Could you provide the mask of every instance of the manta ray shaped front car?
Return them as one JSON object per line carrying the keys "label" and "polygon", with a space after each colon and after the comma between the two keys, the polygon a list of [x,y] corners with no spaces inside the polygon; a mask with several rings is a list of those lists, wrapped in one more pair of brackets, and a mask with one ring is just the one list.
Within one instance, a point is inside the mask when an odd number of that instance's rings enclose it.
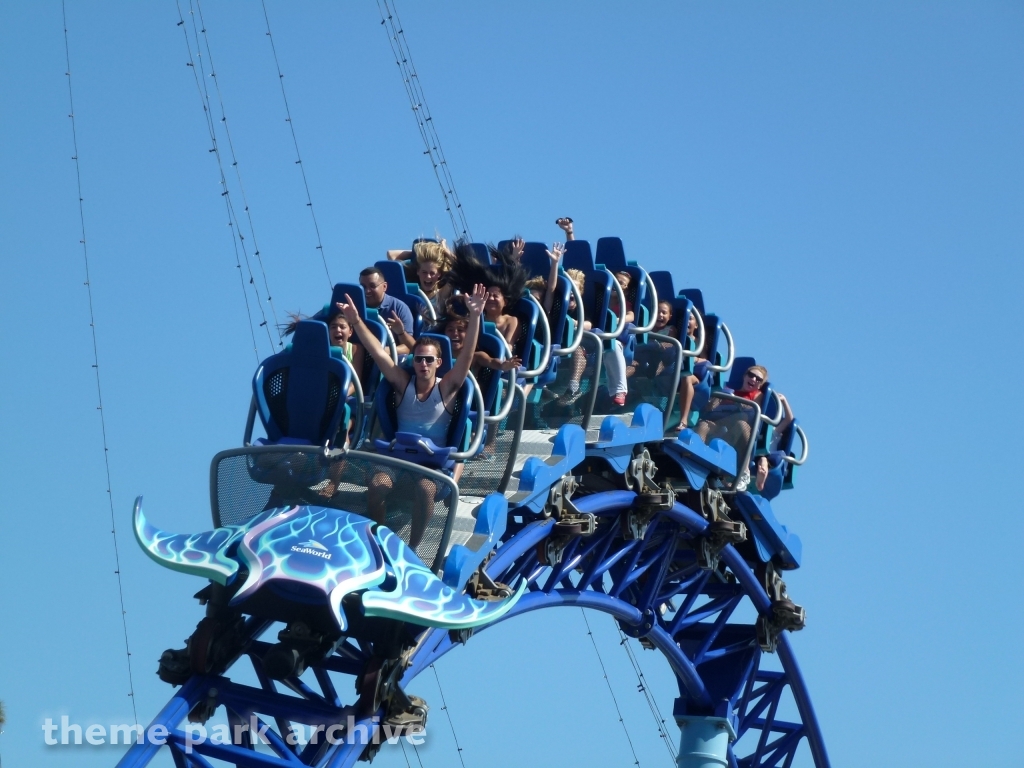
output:
{"label": "manta ray shaped front car", "polygon": [[509,611],[526,589],[524,581],[510,598],[493,602],[477,601],[443,583],[393,531],[355,513],[315,506],[298,506],[264,511],[242,525],[227,526],[196,534],[171,534],[154,527],[143,514],[140,496],[136,501],[133,520],[136,539],[149,556],[164,567],[206,578],[227,586],[244,570],[248,575],[230,602],[235,605],[254,595],[263,586],[275,581],[314,587],[325,594],[341,631],[347,628],[341,601],[349,593],[360,592],[364,615],[397,619],[424,626],[464,630],[493,622]]}

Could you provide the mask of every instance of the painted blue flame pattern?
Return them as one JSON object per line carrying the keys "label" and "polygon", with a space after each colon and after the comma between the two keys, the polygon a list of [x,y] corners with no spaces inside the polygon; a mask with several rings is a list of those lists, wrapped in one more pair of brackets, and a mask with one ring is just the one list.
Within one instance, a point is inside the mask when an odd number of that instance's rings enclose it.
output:
{"label": "painted blue flame pattern", "polygon": [[[239,569],[239,564],[226,553],[242,536],[247,528],[239,526],[228,526],[193,535],[167,533],[150,524],[142,512],[142,497],[137,497],[134,510],[134,530],[136,539],[145,553],[165,567],[225,584],[230,582]],[[269,513],[263,513],[251,522],[264,519]]]}
{"label": "painted blue flame pattern", "polygon": [[392,566],[397,583],[395,590],[385,592],[376,587],[364,593],[362,601],[366,615],[386,617],[434,627],[460,629],[480,626],[498,619],[514,606],[525,590],[525,579],[515,594],[509,599],[491,602],[477,601],[443,583],[433,572],[422,563],[400,537],[382,525],[375,533],[383,546],[385,557]]}
{"label": "painted blue flame pattern", "polygon": [[166,567],[227,584],[244,568],[248,575],[231,602],[237,604],[252,596],[263,586],[276,582],[286,593],[289,588],[324,593],[341,630],[347,629],[341,601],[348,594],[361,591],[365,615],[393,618],[425,626],[455,629],[478,627],[498,619],[512,607],[525,590],[525,581],[510,599],[494,602],[476,601],[444,584],[393,531],[354,513],[315,506],[299,506],[264,511],[241,526],[228,526],[195,535],[165,533],[149,523],[141,511],[141,497],[136,503],[134,522],[136,539],[150,557]]}

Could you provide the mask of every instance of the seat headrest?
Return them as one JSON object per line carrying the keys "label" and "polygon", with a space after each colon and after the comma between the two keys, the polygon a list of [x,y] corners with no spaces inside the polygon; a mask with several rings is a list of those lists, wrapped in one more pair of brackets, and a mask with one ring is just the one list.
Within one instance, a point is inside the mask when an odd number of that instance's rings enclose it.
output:
{"label": "seat headrest", "polygon": [[361,319],[366,319],[366,305],[365,292],[361,284],[338,283],[334,286],[330,303],[325,309],[324,317],[320,317],[321,313],[317,313],[316,319],[321,319],[326,320],[338,313],[335,307],[337,303],[344,303],[346,293],[350,296]]}
{"label": "seat headrest", "polygon": [[589,242],[585,240],[574,240],[566,243],[566,250],[563,259],[563,267],[566,269],[579,269],[585,272],[593,272],[595,268],[593,256]]}
{"label": "seat headrest", "polygon": [[621,239],[617,237],[603,237],[597,241],[595,262],[603,265],[612,272],[620,271],[624,269],[628,266]]}
{"label": "seat headrest", "polygon": [[386,293],[401,299],[407,294],[406,285],[405,269],[399,262],[387,260],[375,262],[374,267],[378,269],[387,283]]}
{"label": "seat headrest", "polygon": [[291,347],[291,354],[293,361],[301,363],[308,363],[322,360],[330,357],[330,340],[328,327],[324,322],[313,320],[303,320],[298,323],[294,332]]}
{"label": "seat headrest", "polygon": [[[550,262],[547,256],[548,245],[542,242],[532,242],[526,242],[520,263],[527,269],[530,277],[547,277],[550,271]],[[511,244],[511,240],[503,240],[498,243],[498,249],[502,250]]]}
{"label": "seat headrest", "polygon": [[701,290],[700,289],[692,288],[682,289],[677,293],[691,301],[700,313],[702,317],[706,316],[705,308]]}
{"label": "seat headrest", "polygon": [[670,300],[677,295],[674,287],[672,274],[668,271],[661,270],[648,273],[654,284],[660,300]]}
{"label": "seat headrest", "polygon": [[473,253],[482,264],[490,264],[490,256],[487,244],[474,242],[469,244],[470,247]]}

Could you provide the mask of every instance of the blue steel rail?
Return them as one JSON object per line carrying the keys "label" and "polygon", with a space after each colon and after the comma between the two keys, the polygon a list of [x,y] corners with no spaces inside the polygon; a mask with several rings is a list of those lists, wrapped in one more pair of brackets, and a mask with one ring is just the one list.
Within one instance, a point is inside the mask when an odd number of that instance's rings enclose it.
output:
{"label": "blue steel rail", "polygon": [[[351,766],[377,750],[395,698],[409,702],[403,690],[429,665],[488,627],[534,610],[574,606],[610,614],[624,633],[663,653],[679,685],[673,713],[683,732],[677,765],[790,766],[804,742],[817,768],[829,766],[824,739],[787,633],[803,625],[802,609],[790,602],[776,570],[799,567],[800,541],[776,520],[768,500],[746,492],[734,448],[717,440],[705,445],[692,430],[664,438],[663,412],[642,403],[631,413],[604,416],[589,433],[574,425],[530,433],[529,446],[548,445],[550,456],[534,452],[524,461],[510,456],[514,485],[480,500],[474,508],[475,529],[465,542],[446,544],[453,511],[432,571],[386,527],[375,528],[357,513],[315,505],[265,510],[246,522],[189,537],[169,535],[152,527],[137,509],[137,535],[150,556],[168,566],[225,583],[249,573],[248,591],[258,591],[251,568],[267,571],[267,584],[288,565],[290,552],[311,553],[317,525],[339,519],[355,533],[348,535],[334,524],[338,539],[377,570],[349,595],[331,597],[341,637],[296,674],[271,676],[264,664],[277,647],[261,639],[274,622],[264,614],[243,616],[231,657],[189,676],[118,764],[119,768],[141,768],[167,747],[176,766],[205,768],[218,761],[241,766]],[[401,622],[412,638],[400,656],[380,662],[369,639],[348,623],[354,600],[366,614]],[[205,722],[223,706],[231,740],[195,740],[184,722]],[[436,621],[416,616],[428,598],[488,618]],[[286,448],[236,450],[239,456],[284,457]],[[312,544],[295,547],[282,531],[286,522]],[[798,623],[779,622],[779,605],[799,611]],[[754,624],[731,621],[741,607],[759,617]],[[237,682],[247,661],[259,687]],[[296,739],[293,724],[307,726],[318,738]],[[365,681],[372,666],[375,689],[366,708]],[[298,455],[305,462],[317,452],[311,445]],[[774,651],[783,670],[766,663]],[[384,461],[397,470],[404,462],[392,457]],[[795,719],[783,719],[780,711],[795,710]],[[358,700],[341,692],[364,691]],[[272,559],[259,563],[276,546]]]}
{"label": "blue steel rail", "polygon": [[[527,522],[497,550],[485,569],[494,581],[509,583],[525,578],[529,590],[500,621],[507,621],[523,613],[547,608],[577,606],[613,615],[627,635],[644,638],[665,655],[679,682],[676,716],[701,713],[726,720],[735,734],[728,759],[735,766],[789,765],[801,741],[806,739],[816,766],[829,765],[822,735],[788,638],[783,634],[777,647],[782,673],[761,668],[765,656],[753,638],[753,626],[728,624],[729,619],[745,598],[760,612],[768,609],[769,599],[741,555],[730,544],[720,552],[725,569],[703,570],[694,562],[692,549],[680,549],[678,543],[696,540],[708,526],[703,517],[678,503],[650,519],[643,539],[623,540],[622,517],[637,510],[637,494],[620,491],[595,494],[576,500],[577,510],[597,517],[597,531],[590,536],[576,536],[562,544],[561,563],[547,567],[538,562],[538,550],[556,534],[553,518]],[[324,732],[336,723],[373,728],[373,717],[361,717],[338,695],[353,684],[336,682],[338,676],[356,677],[368,657],[358,646],[347,641],[328,659],[311,667],[317,688],[295,677],[277,684],[261,673],[260,655],[269,645],[254,640],[247,653],[262,687],[254,688],[220,677],[192,677],[149,725],[164,725],[169,732],[168,746],[181,765],[206,765],[204,757],[229,761],[240,766],[352,766],[365,750],[364,744],[289,746],[288,722],[324,726]],[[186,734],[180,726],[192,709],[203,703],[225,706],[230,724],[249,728],[252,715],[276,756],[241,745],[197,743],[185,754]],[[401,680],[404,685],[461,643],[454,633],[441,629],[426,629],[419,638]],[[135,745],[118,765],[124,768],[147,765],[160,747],[154,744]],[[776,716],[787,689],[795,703],[801,720],[789,723]],[[266,630],[268,623],[251,620],[250,632],[253,639]],[[679,608],[662,614],[653,606],[678,601]],[[734,584],[720,578],[727,572],[736,577]],[[736,744],[750,750],[737,755]],[[722,665],[730,657],[738,663]]]}

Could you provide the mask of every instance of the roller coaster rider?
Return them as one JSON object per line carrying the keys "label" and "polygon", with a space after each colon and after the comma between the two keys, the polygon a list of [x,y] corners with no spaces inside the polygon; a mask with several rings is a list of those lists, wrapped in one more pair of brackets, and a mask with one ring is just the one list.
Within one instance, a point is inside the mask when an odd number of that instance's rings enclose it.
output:
{"label": "roller coaster rider", "polygon": [[[384,377],[398,394],[397,413],[397,432],[414,432],[442,446],[451,418],[450,406],[466,379],[473,359],[486,299],[485,286],[477,283],[472,293],[465,296],[465,303],[469,311],[469,321],[465,342],[450,370],[441,378],[436,375],[441,362],[439,349],[436,343],[428,340],[418,340],[413,347],[413,374],[396,363],[360,318],[351,297],[346,294],[346,303],[340,305],[340,309],[351,325],[367,353],[372,357]],[[415,548],[421,540],[435,500],[436,487],[432,480],[420,476],[415,483],[417,502],[412,523],[409,546]],[[393,491],[398,478],[389,470],[382,470],[374,474],[368,489],[368,517],[384,525],[387,496]]]}

